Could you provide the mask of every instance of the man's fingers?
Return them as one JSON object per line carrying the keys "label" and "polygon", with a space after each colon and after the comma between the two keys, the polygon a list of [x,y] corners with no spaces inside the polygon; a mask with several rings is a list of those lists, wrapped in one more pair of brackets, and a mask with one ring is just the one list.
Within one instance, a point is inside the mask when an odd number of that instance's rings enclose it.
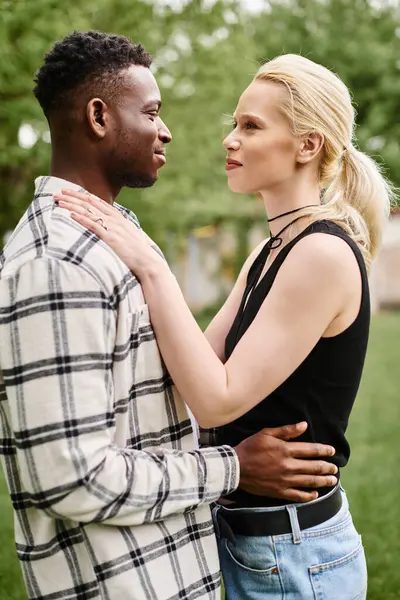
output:
{"label": "man's fingers", "polygon": [[300,422],[300,423],[288,425],[283,426],[274,428],[265,428],[260,432],[265,435],[269,435],[276,438],[283,440],[287,440],[294,439],[298,437],[305,432],[308,426],[306,422]]}
{"label": "man's fingers", "polygon": [[292,457],[301,458],[308,458],[329,457],[334,455],[336,451],[332,446],[327,445],[318,443],[298,442],[293,442],[288,445],[288,449],[289,453]]}
{"label": "man's fingers", "polygon": [[318,492],[313,491],[311,492],[301,491],[296,489],[288,488],[285,492],[285,499],[295,503],[304,503],[318,498]]}
{"label": "man's fingers", "polygon": [[338,472],[338,468],[335,464],[324,461],[318,460],[301,460],[292,458],[287,460],[284,465],[286,468],[287,472],[295,474],[316,475],[334,475]]}
{"label": "man's fingers", "polygon": [[286,482],[289,487],[298,489],[301,488],[310,488],[314,489],[326,487],[334,487],[337,483],[337,478],[332,475],[327,476],[315,475],[308,475],[300,474],[288,477]]}

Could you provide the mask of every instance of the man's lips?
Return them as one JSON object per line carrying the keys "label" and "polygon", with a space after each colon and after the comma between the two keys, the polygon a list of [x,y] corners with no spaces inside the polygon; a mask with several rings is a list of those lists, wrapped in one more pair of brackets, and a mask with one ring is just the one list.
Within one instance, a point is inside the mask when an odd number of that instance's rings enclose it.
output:
{"label": "man's lips", "polygon": [[154,154],[159,158],[163,165],[164,164],[166,163],[166,158],[164,149],[159,151],[155,151]]}
{"label": "man's lips", "polygon": [[239,167],[243,166],[242,163],[230,158],[227,158],[226,161],[226,169],[227,171],[235,169]]}

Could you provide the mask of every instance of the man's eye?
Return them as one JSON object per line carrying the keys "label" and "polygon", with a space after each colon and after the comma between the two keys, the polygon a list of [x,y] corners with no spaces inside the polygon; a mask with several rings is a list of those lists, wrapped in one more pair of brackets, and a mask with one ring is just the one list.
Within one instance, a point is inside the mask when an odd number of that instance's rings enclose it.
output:
{"label": "man's eye", "polygon": [[153,113],[148,113],[150,119],[153,121],[158,117],[158,113],[156,112],[151,112]]}
{"label": "man's eye", "polygon": [[231,126],[232,130],[236,129],[237,127],[237,122],[234,120],[231,121]]}

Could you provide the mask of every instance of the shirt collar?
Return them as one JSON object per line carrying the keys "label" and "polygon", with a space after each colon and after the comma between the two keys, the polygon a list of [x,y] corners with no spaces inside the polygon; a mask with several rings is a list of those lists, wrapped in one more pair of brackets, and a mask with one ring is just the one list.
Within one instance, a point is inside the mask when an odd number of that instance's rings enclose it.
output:
{"label": "shirt collar", "polygon": [[51,196],[55,193],[59,193],[63,189],[69,189],[79,191],[85,191],[81,186],[60,178],[52,176],[40,176],[35,179],[35,197]]}

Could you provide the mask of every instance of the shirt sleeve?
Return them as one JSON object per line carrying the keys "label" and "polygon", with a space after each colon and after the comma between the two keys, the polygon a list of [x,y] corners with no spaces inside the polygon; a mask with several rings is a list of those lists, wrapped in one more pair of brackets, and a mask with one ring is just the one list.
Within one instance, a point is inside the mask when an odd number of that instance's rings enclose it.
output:
{"label": "shirt sleeve", "polygon": [[1,315],[3,322],[0,343],[0,357],[9,406],[11,428],[15,437],[20,474],[24,489],[22,493],[30,503],[54,517],[71,519],[85,523],[95,521],[121,526],[127,526],[160,520],[210,502],[237,489],[239,477],[238,459],[233,449],[227,446],[182,452],[160,448],[156,453],[117,447],[115,443],[116,422],[112,373],[117,314],[108,297],[96,280],[82,268],[67,262],[43,257],[23,265],[16,275],[2,281],[1,293],[8,295],[9,313]]}
{"label": "shirt sleeve", "polygon": [[198,435],[199,443],[200,447],[204,447],[217,446],[217,428],[205,429],[198,426]]}

